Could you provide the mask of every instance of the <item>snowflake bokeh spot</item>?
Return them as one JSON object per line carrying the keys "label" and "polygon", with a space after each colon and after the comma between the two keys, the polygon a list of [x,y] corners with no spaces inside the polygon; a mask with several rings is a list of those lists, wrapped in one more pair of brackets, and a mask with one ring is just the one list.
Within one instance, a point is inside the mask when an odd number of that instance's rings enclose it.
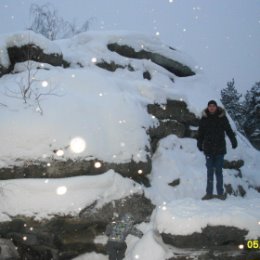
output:
{"label": "snowflake bokeh spot", "polygon": [[78,154],[78,153],[82,153],[86,148],[86,143],[84,139],[80,137],[76,137],[72,139],[70,143],[70,148],[72,152]]}
{"label": "snowflake bokeh spot", "polygon": [[61,186],[56,189],[56,194],[59,195],[63,195],[67,193],[67,187],[65,186]]}
{"label": "snowflake bokeh spot", "polygon": [[56,155],[59,156],[59,157],[64,155],[64,151],[60,149],[56,151]]}
{"label": "snowflake bokeh spot", "polygon": [[245,249],[244,248],[244,245],[242,244],[237,247],[241,250]]}
{"label": "snowflake bokeh spot", "polygon": [[42,85],[41,83],[42,87],[47,87],[49,85],[48,81],[42,81]]}
{"label": "snowflake bokeh spot", "polygon": [[95,57],[94,56],[91,60],[92,63],[96,63],[97,62],[97,58]]}
{"label": "snowflake bokeh spot", "polygon": [[100,168],[102,166],[101,162],[95,162],[94,166],[96,167],[94,168]]}

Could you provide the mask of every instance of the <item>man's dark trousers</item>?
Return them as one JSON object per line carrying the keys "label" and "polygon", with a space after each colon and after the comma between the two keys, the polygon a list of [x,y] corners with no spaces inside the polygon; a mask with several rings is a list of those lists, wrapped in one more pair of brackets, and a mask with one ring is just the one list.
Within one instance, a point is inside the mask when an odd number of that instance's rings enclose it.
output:
{"label": "man's dark trousers", "polygon": [[210,195],[214,194],[213,193],[214,173],[215,171],[216,179],[216,184],[217,194],[219,195],[223,195],[224,190],[223,187],[223,175],[222,171],[224,160],[224,154],[220,154],[222,155],[206,155],[207,178],[207,184],[206,193]]}

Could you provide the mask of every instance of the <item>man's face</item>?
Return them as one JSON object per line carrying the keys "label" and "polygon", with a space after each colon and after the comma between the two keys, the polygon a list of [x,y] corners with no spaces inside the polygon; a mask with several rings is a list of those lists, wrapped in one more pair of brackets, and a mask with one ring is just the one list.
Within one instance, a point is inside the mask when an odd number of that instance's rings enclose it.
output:
{"label": "man's face", "polygon": [[214,114],[216,111],[217,110],[217,106],[213,104],[210,104],[208,107],[208,111],[212,114]]}

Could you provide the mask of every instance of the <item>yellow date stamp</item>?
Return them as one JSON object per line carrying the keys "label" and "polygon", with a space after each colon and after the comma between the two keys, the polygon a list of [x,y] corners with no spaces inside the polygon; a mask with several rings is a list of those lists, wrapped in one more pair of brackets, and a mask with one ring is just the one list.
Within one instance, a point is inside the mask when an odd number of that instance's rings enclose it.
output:
{"label": "yellow date stamp", "polygon": [[260,241],[257,239],[253,239],[255,240],[247,240],[246,243],[246,248],[250,250],[255,250],[260,249]]}

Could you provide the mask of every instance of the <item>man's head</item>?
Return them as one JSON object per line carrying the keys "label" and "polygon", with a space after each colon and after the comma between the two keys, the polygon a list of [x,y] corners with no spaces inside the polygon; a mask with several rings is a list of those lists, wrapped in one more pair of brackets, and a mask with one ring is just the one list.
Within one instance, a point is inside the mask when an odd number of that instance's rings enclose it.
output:
{"label": "man's head", "polygon": [[214,100],[210,100],[208,103],[208,109],[209,113],[213,114],[216,113],[217,109],[217,102]]}

